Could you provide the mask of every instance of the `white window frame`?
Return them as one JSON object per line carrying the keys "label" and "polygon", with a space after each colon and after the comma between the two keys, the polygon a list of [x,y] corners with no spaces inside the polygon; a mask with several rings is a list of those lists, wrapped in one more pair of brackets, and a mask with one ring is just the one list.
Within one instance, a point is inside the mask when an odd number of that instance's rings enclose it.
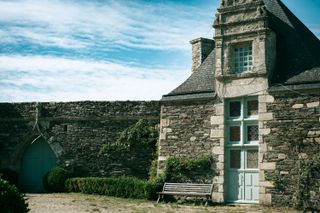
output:
{"label": "white window frame", "polygon": [[[227,146],[230,147],[237,146],[235,147],[250,146],[258,146],[259,144],[259,131],[258,114],[256,115],[247,116],[247,102],[253,100],[254,100],[258,101],[257,97],[246,97],[248,98],[231,99],[227,101],[227,111],[226,109],[227,114],[226,118],[227,124],[226,132]],[[247,134],[247,126],[251,126],[249,125],[256,125],[258,128],[258,140],[252,141],[248,141]],[[238,142],[230,141],[230,127],[232,126],[240,126],[240,141]],[[241,105],[240,112],[241,112],[239,117],[230,117],[230,102],[240,102],[240,107]]]}

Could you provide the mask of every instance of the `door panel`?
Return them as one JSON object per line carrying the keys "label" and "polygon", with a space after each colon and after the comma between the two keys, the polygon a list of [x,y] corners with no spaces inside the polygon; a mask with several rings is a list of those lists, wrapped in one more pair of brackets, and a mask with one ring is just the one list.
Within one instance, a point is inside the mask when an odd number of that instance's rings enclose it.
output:
{"label": "door panel", "polygon": [[57,160],[53,152],[48,144],[44,140],[40,139],[31,145],[30,145],[25,152],[22,159],[21,166],[21,172],[19,176],[19,180],[21,187],[24,192],[44,192],[43,183],[43,178],[46,173],[52,168],[56,165]]}
{"label": "door panel", "polygon": [[256,172],[253,172],[249,173],[245,173],[245,190],[246,188],[245,195],[245,200],[254,202],[259,200],[259,174]]}
{"label": "door panel", "polygon": [[258,158],[256,157],[258,152],[257,149],[247,148],[235,148],[229,149],[228,154],[229,163],[228,164],[228,202],[256,203],[259,201],[259,172],[257,166],[256,166],[258,162]]}
{"label": "door panel", "polygon": [[229,199],[232,200],[241,200],[242,198],[244,188],[242,184],[242,178],[240,173],[236,171],[230,171],[229,186],[233,186],[231,187],[229,187]]}

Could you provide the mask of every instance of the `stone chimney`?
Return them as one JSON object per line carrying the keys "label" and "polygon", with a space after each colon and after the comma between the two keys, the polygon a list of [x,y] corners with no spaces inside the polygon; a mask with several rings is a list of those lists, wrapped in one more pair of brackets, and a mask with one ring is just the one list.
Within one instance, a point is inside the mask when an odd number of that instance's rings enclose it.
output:
{"label": "stone chimney", "polygon": [[207,57],[214,48],[215,44],[214,40],[205,38],[198,38],[191,41],[190,42],[192,46],[192,72],[194,72],[202,63]]}

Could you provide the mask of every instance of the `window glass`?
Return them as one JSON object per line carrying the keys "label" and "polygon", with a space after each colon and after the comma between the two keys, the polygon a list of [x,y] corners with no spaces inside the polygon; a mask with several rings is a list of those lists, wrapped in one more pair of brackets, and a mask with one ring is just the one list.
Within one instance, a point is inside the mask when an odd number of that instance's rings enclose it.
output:
{"label": "window glass", "polygon": [[258,168],[258,150],[247,150],[247,168]]}
{"label": "window glass", "polygon": [[232,117],[239,117],[241,114],[241,102],[237,101],[238,102],[230,102],[229,105],[229,116]]}
{"label": "window glass", "polygon": [[247,140],[250,141],[257,141],[259,140],[259,136],[258,125],[251,125],[247,126]]}
{"label": "window glass", "polygon": [[230,129],[230,141],[232,142],[236,142],[240,141],[240,126],[230,126],[229,131]]}
{"label": "window glass", "polygon": [[230,150],[230,168],[239,169],[241,168],[241,151],[239,150]]}
{"label": "window glass", "polygon": [[258,100],[251,100],[247,102],[247,116],[251,116],[258,115]]}
{"label": "window glass", "polygon": [[234,50],[234,69],[235,73],[240,73],[244,72],[249,71],[252,69],[253,62],[252,61],[252,45],[248,45],[248,46],[239,47],[235,47]]}

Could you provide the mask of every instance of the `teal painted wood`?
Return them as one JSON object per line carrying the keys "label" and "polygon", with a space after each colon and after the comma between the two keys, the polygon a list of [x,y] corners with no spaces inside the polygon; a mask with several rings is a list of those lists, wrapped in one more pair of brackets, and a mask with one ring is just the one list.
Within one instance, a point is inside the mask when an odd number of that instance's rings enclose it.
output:
{"label": "teal painted wood", "polygon": [[254,169],[248,168],[246,167],[247,163],[247,158],[246,158],[248,150],[257,150],[250,148],[234,148],[229,150],[229,152],[232,150],[241,150],[240,159],[240,163],[235,165],[240,165],[240,168],[231,168],[230,163],[230,152],[228,155],[229,159],[228,172],[228,196],[227,201],[233,203],[231,202],[238,203],[259,203],[259,172],[258,168]]}
{"label": "teal painted wood", "polygon": [[43,178],[48,171],[56,165],[57,159],[55,155],[50,147],[43,139],[39,139],[29,146],[25,152],[22,159],[21,164],[21,172],[19,176],[20,182],[21,187],[24,192],[31,192],[33,193],[44,192],[43,182]]}

